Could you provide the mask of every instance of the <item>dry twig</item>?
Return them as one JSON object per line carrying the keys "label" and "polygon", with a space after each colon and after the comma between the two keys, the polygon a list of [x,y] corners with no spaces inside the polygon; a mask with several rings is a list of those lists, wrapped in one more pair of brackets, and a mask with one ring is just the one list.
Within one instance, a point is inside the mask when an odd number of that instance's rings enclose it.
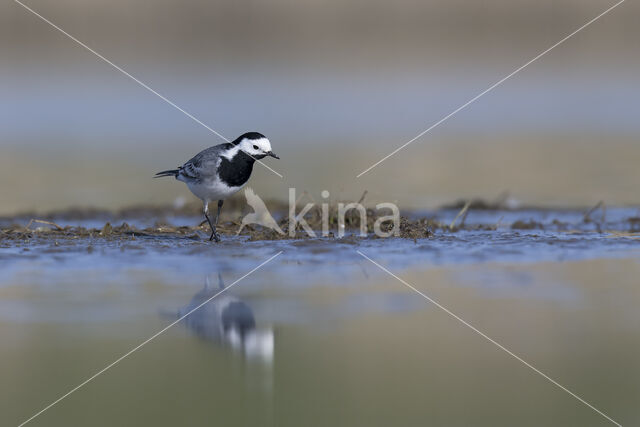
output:
{"label": "dry twig", "polygon": [[30,226],[34,223],[40,223],[49,225],[54,226],[57,230],[62,231],[63,229],[62,227],[53,222],[43,220],[35,219],[31,219],[25,228],[27,230],[31,231]]}
{"label": "dry twig", "polygon": [[466,202],[464,206],[456,216],[452,222],[449,227],[450,230],[453,230],[458,219],[459,218],[464,215],[463,219],[461,223],[462,225],[466,216],[466,214],[472,202],[470,200]]}

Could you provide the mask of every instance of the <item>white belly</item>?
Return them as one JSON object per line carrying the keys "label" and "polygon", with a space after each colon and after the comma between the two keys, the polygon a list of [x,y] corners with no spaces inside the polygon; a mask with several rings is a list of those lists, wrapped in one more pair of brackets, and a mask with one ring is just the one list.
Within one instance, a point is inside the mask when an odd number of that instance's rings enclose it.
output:
{"label": "white belly", "polygon": [[230,187],[217,180],[214,181],[205,181],[197,183],[186,183],[191,192],[199,198],[207,202],[226,199],[242,188],[244,186]]}

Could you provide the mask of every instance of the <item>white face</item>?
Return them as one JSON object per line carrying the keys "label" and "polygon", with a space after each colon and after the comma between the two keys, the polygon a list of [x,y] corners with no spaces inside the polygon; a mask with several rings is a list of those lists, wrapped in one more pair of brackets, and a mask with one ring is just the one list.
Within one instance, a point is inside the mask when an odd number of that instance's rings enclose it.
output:
{"label": "white face", "polygon": [[240,144],[240,149],[251,156],[256,157],[262,158],[268,153],[272,151],[270,141],[266,138],[254,139],[250,139],[244,138]]}

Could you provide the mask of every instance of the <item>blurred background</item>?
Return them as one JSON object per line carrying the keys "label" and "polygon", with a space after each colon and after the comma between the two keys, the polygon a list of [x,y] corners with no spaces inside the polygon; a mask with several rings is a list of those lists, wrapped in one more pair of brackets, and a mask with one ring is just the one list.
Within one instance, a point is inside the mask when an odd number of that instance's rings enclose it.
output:
{"label": "blurred background", "polygon": [[[368,189],[371,201],[396,201],[406,208],[430,208],[463,197],[496,197],[505,190],[525,204],[584,207],[600,200],[617,205],[637,204],[640,175],[640,50],[639,3],[628,1],[361,178],[355,178],[360,172],[615,3],[603,0],[470,1],[454,0],[422,1],[324,0],[214,1],[29,0],[24,3],[230,139],[248,130],[265,133],[282,159],[265,161],[284,176],[283,180],[259,165],[250,183],[263,198],[286,199],[288,186],[309,191],[319,201],[321,189],[328,189],[334,198],[357,198]],[[43,211],[74,206],[117,208],[129,205],[170,203],[180,197],[193,198],[182,183],[150,179],[156,171],[178,166],[200,150],[223,141],[15,3],[10,1],[0,4],[0,215],[29,210]]]}

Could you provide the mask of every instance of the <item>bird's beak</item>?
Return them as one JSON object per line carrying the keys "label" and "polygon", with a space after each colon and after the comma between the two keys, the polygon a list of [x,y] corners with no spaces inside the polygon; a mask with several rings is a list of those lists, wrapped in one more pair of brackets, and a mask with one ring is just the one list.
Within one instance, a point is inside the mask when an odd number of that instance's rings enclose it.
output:
{"label": "bird's beak", "polygon": [[268,156],[270,156],[277,159],[281,159],[276,154],[271,151],[270,151],[265,154]]}

